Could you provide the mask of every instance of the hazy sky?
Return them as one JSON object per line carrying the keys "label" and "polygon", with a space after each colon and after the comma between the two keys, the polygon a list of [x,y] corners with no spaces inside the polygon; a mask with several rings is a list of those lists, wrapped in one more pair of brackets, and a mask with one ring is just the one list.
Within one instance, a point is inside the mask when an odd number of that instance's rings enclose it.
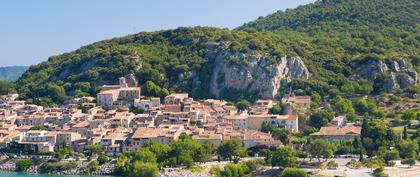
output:
{"label": "hazy sky", "polygon": [[35,64],[45,60],[50,56],[74,50],[82,46],[101,40],[146,31],[152,31],[164,29],[170,29],[182,26],[208,26],[234,28],[244,23],[280,10],[297,7],[298,5],[307,4],[315,0],[65,0],[0,0],[0,66],[23,65]]}

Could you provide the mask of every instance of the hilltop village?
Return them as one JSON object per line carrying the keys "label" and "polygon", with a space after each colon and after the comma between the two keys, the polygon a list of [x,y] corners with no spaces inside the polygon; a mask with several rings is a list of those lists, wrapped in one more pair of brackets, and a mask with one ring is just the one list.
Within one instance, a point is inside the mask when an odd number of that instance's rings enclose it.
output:
{"label": "hilltop village", "polygon": [[[64,143],[78,152],[83,152],[86,146],[99,144],[105,153],[117,153],[141,149],[149,140],[164,144],[171,144],[178,140],[180,135],[184,133],[201,142],[209,141],[216,147],[222,143],[236,137],[243,141],[245,148],[260,146],[276,147],[289,142],[282,142],[272,137],[270,133],[260,132],[262,124],[266,122],[288,130],[293,133],[299,133],[299,116],[290,109],[286,115],[270,114],[269,110],[276,102],[272,100],[257,100],[249,109],[239,110],[234,106],[225,101],[211,99],[196,101],[185,93],[174,93],[167,96],[162,100],[158,98],[145,98],[141,96],[141,89],[136,82],[123,77],[119,79],[119,85],[104,85],[101,92],[97,96],[97,103],[83,102],[84,99],[94,99],[90,98],[75,99],[74,103],[70,103],[58,108],[50,108],[29,104],[15,99],[19,96],[15,94],[2,96],[0,108],[1,133],[0,142],[3,147],[8,147],[15,142],[23,150],[27,149],[39,152],[53,152]],[[331,138],[348,139],[360,135],[360,127],[339,129],[330,131],[331,128],[326,127],[314,135],[321,136],[331,136]],[[305,109],[309,106],[311,101],[310,97],[301,97],[297,96],[283,99],[280,103],[286,107],[301,107]],[[142,113],[136,114],[124,108],[129,104],[135,108],[140,109]],[[339,117],[335,126],[340,127],[344,122],[345,117]],[[78,103],[91,108],[84,111],[77,108]]]}
{"label": "hilltop village", "polygon": [[[47,157],[58,157],[53,154],[61,154],[64,148],[76,153],[81,157],[80,154],[105,154],[112,159],[117,158],[118,154],[140,150],[152,142],[165,145],[172,145],[186,136],[202,144],[211,143],[212,147],[216,149],[224,143],[238,140],[246,150],[257,150],[254,156],[258,158],[258,149],[274,149],[287,145],[293,146],[298,150],[302,144],[292,142],[287,138],[281,138],[277,135],[273,135],[271,131],[281,130],[291,135],[302,133],[303,121],[299,116],[306,113],[311,106],[311,96],[295,96],[291,94],[278,101],[272,100],[257,100],[248,107],[242,107],[223,100],[209,99],[196,101],[186,93],[171,93],[162,100],[158,97],[145,97],[141,95],[141,88],[132,75],[119,78],[118,85],[103,85],[96,98],[92,97],[73,98],[60,107],[53,108],[29,104],[19,100],[17,94],[10,94],[1,96],[0,103],[0,142],[3,152],[13,153],[23,155],[41,155]],[[332,141],[340,141],[353,140],[361,135],[361,126],[357,123],[348,122],[345,115],[338,115],[327,126],[321,127],[319,131],[311,133],[310,136],[316,138],[320,137]],[[115,163],[107,170],[92,174],[113,174],[115,169]],[[75,155],[65,154],[60,159],[73,157]],[[281,112],[273,111],[274,107],[281,107]],[[83,172],[73,172],[72,174],[80,174]],[[4,167],[0,167],[4,170],[11,170]],[[31,172],[39,172],[38,169]]]}
{"label": "hilltop village", "polygon": [[[297,1],[296,8],[280,8],[289,3],[275,1],[281,10],[245,23],[238,26],[216,27],[206,22],[209,26],[186,27],[181,22],[189,18],[177,18],[180,3],[159,3],[149,9],[164,10],[169,16],[162,16],[165,21],[148,18],[140,22],[158,21],[161,26],[171,18],[177,19],[170,26],[178,28],[137,32],[130,30],[130,34],[103,40],[82,46],[75,50],[48,57],[36,64],[32,46],[30,36],[36,36],[35,47],[52,45],[49,32],[60,32],[73,43],[93,36],[83,36],[84,32],[93,33],[97,22],[120,28],[102,28],[97,32],[115,34],[120,30],[137,24],[143,10],[131,10],[129,16],[113,15],[128,9],[119,2],[107,10],[92,14],[93,9],[104,6],[93,3],[80,5],[89,7],[78,9],[74,20],[61,17],[63,10],[40,10],[42,3],[35,13],[49,13],[35,19],[42,21],[30,27],[40,27],[36,35],[22,34],[19,24],[33,18],[12,19],[20,15],[5,15],[11,23],[7,25],[10,34],[5,46],[10,49],[0,61],[0,66],[16,63],[32,66],[0,67],[0,171],[0,176],[25,175],[32,173],[63,175],[106,175],[125,177],[252,177],[420,177],[420,9],[420,0],[317,0],[305,5]],[[209,11],[208,17],[225,14],[233,15],[230,5],[238,12],[250,15],[258,7],[242,8],[249,3],[232,3],[217,11]],[[59,27],[62,23],[87,21],[89,23],[73,24],[68,32],[47,27],[49,22]],[[20,12],[23,6],[19,5],[5,13]],[[10,41],[26,41],[26,45],[9,45]],[[137,9],[147,4],[130,3],[130,7]],[[195,15],[201,7],[184,10]],[[60,7],[44,6],[50,9],[68,8],[60,1]],[[196,19],[206,16],[205,10],[200,12]],[[65,40],[59,39],[60,44],[67,45]],[[217,8],[221,3],[211,1]],[[18,61],[20,54],[26,60]],[[197,2],[191,6],[203,6]],[[43,43],[37,39],[49,39]],[[76,34],[74,29],[82,30]]]}

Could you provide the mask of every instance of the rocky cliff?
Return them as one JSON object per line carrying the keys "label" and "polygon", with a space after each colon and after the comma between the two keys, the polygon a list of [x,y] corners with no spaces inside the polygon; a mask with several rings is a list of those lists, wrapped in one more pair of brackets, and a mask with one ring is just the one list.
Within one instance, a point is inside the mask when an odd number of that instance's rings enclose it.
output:
{"label": "rocky cliff", "polygon": [[253,55],[237,52],[233,53],[229,51],[223,50],[209,55],[206,57],[214,57],[215,62],[210,83],[210,91],[214,96],[219,97],[222,91],[228,89],[232,89],[250,92],[257,92],[263,99],[272,99],[278,93],[282,80],[289,81],[295,78],[309,78],[310,74],[302,60],[298,57],[290,57],[286,56],[282,57],[273,56],[268,54]]}
{"label": "rocky cliff", "polygon": [[400,88],[404,88],[418,84],[418,76],[416,71],[408,66],[405,60],[402,59],[398,60],[393,60],[385,62],[381,60],[370,60],[364,61],[364,63],[357,67],[352,77],[352,78],[357,80],[366,79],[373,82],[383,82],[383,89],[387,91],[394,90]]}

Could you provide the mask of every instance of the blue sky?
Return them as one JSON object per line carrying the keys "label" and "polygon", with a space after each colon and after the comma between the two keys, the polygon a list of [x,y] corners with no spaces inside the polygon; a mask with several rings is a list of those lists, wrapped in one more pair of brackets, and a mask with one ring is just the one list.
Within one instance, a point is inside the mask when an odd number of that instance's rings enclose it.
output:
{"label": "blue sky", "polygon": [[65,0],[1,0],[0,5],[0,66],[23,65],[33,65],[45,60],[50,56],[72,51],[82,46],[101,40],[146,31],[153,31],[165,29],[170,29],[182,26],[205,26],[234,28],[244,23],[277,11],[295,7],[313,2],[315,0]]}

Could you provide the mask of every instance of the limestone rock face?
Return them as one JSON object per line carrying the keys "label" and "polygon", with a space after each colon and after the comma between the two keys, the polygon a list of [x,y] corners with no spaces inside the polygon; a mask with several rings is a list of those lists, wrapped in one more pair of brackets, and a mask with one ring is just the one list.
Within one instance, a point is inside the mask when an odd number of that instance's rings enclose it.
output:
{"label": "limestone rock face", "polygon": [[214,96],[219,97],[221,92],[226,89],[232,89],[250,92],[258,92],[261,97],[265,99],[272,99],[278,93],[282,80],[289,81],[295,78],[309,78],[310,74],[302,60],[298,57],[290,57],[286,56],[282,57],[272,56],[268,54],[252,55],[237,52],[233,53],[229,51],[222,50],[208,55],[207,57],[214,57],[214,66],[210,83],[210,91]]}
{"label": "limestone rock face", "polygon": [[352,78],[358,80],[366,79],[373,82],[380,76],[385,77],[383,86],[385,91],[389,91],[394,90],[400,88],[404,88],[412,86],[418,84],[418,78],[417,73],[414,69],[410,69],[405,60],[401,59],[399,60],[395,60],[388,63],[380,60],[367,60],[356,69]]}
{"label": "limestone rock face", "polygon": [[394,73],[391,73],[388,78],[387,78],[385,82],[384,87],[387,90],[394,90],[399,88],[399,85]]}

